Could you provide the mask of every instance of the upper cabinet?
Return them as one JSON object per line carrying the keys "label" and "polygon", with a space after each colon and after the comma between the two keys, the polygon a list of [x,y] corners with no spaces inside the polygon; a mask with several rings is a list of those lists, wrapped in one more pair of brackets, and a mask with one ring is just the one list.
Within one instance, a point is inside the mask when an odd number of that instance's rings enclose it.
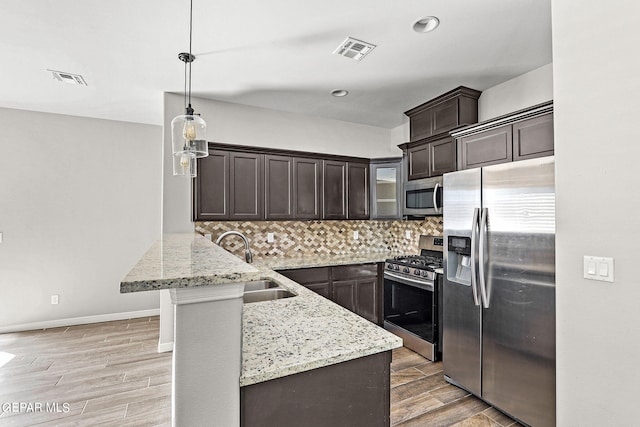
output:
{"label": "upper cabinet", "polygon": [[347,162],[347,219],[369,219],[369,167],[368,163],[361,163]]}
{"label": "upper cabinet", "polygon": [[407,174],[408,180],[412,180],[437,176],[456,170],[456,147],[454,139],[449,135],[449,131],[465,124],[476,123],[478,114],[477,101],[482,92],[461,86],[404,113],[410,118],[410,142],[399,145],[406,155]]}
{"label": "upper cabinet", "polygon": [[293,172],[294,178],[293,182],[294,198],[293,202],[294,208],[294,217],[300,219],[322,219],[322,209],[321,205],[322,199],[322,160],[318,159],[298,158],[293,158]]}
{"label": "upper cabinet", "polygon": [[[230,220],[351,219],[369,219],[369,159],[336,156],[210,143],[210,156],[198,160],[199,173],[194,182],[193,191],[193,218],[197,221]],[[309,157],[297,156],[306,153]]]}
{"label": "upper cabinet", "polygon": [[400,210],[401,204],[402,161],[399,157],[394,159],[381,159],[371,160],[370,167],[370,219],[397,219],[401,218],[401,214]]}
{"label": "upper cabinet", "polygon": [[265,155],[250,153],[230,152],[230,178],[229,182],[230,208],[229,220],[254,220],[263,219],[264,205],[264,173],[263,168]]}
{"label": "upper cabinet", "polygon": [[193,194],[194,210],[194,220],[205,221],[225,220],[229,218],[229,158],[230,154],[228,151],[214,150],[209,150],[209,156],[198,160],[197,171],[198,169],[198,179],[194,180]]}
{"label": "upper cabinet", "polygon": [[476,123],[478,115],[477,102],[481,92],[465,87],[461,86],[455,89],[405,112],[410,120],[410,142],[417,141],[447,132],[456,127],[466,124]]}
{"label": "upper cabinet", "polygon": [[458,154],[458,170],[467,169],[520,160],[553,155],[554,151],[552,101],[520,111],[458,130],[451,133],[456,138]]}
{"label": "upper cabinet", "polygon": [[265,155],[265,214],[266,220],[289,219],[294,218],[294,158],[286,156]]}
{"label": "upper cabinet", "polygon": [[347,163],[342,161],[331,161],[325,160],[323,163],[323,179],[324,183],[323,196],[323,210],[324,208],[323,218],[328,219],[346,219],[347,215],[347,191],[346,187],[347,179]]}

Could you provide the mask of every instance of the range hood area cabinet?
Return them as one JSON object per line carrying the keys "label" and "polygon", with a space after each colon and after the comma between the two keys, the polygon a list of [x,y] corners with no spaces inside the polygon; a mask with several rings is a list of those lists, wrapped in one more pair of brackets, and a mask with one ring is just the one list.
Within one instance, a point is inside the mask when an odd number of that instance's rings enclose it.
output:
{"label": "range hood area cabinet", "polygon": [[449,131],[455,128],[468,124],[476,123],[478,118],[478,102],[481,92],[461,86],[457,88],[405,112],[410,122],[410,141],[399,146],[403,151],[406,157],[407,173],[407,179],[412,180],[432,177],[456,170],[456,147],[454,139],[450,136]]}
{"label": "range hood area cabinet", "polygon": [[413,180],[444,175],[442,174],[456,170],[456,151],[455,140],[447,134],[444,136],[437,136],[413,143],[409,143],[398,145],[406,155],[407,174],[408,180]]}
{"label": "range hood area cabinet", "polygon": [[250,220],[369,219],[369,159],[314,154],[310,153],[221,144],[209,143],[209,156],[198,160],[198,174],[193,185],[193,221]]}
{"label": "range hood area cabinet", "polygon": [[503,163],[553,155],[554,151],[553,120],[553,102],[547,102],[503,116],[457,130],[451,133],[456,140],[457,148],[457,161],[459,170],[481,167]]}

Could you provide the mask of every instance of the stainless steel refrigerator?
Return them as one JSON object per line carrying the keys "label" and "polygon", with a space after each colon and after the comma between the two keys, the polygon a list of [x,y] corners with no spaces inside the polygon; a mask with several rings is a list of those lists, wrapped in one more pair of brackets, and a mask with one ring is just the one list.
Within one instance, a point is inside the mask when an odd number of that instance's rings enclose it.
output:
{"label": "stainless steel refrigerator", "polygon": [[552,156],[444,174],[443,216],[445,244],[445,280],[443,290],[443,360],[445,379],[461,387],[522,422],[532,426],[555,426],[555,215],[554,160]]}

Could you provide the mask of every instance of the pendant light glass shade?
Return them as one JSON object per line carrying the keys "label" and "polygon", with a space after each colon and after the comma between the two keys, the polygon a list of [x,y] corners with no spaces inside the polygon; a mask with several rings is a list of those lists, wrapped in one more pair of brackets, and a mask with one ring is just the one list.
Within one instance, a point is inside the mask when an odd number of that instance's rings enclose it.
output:
{"label": "pendant light glass shade", "polygon": [[206,122],[200,116],[191,114],[191,115],[186,114],[177,116],[171,121],[173,153],[189,152],[193,153],[197,158],[208,157],[208,150],[206,138]]}
{"label": "pendant light glass shade", "polygon": [[182,152],[178,153],[173,153],[173,176],[183,176],[191,178],[195,178],[197,175],[197,166],[196,157],[194,153],[188,152]]}

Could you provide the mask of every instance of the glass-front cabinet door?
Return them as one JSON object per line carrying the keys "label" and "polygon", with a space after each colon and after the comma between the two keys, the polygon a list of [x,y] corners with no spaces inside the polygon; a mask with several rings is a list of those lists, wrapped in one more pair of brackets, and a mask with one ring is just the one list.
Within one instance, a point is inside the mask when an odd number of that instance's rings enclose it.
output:
{"label": "glass-front cabinet door", "polygon": [[371,210],[371,219],[397,219],[401,218],[401,167],[402,161],[399,159],[372,160],[370,165],[371,181]]}

